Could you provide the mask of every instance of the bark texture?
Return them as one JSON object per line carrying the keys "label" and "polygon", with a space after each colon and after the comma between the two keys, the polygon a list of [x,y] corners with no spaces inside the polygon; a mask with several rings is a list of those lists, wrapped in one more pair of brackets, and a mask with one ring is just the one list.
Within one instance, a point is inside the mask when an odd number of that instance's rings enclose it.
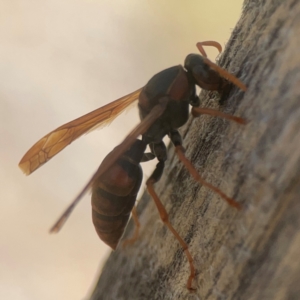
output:
{"label": "bark texture", "polygon": [[[230,207],[217,195],[194,181],[176,157],[173,147],[169,147],[169,157],[163,177],[154,187],[167,210],[172,224],[187,243],[194,260],[197,274],[193,284],[197,291],[191,294],[185,287],[189,274],[189,264],[179,244],[160,220],[154,204],[146,193],[138,206],[141,229],[139,240],[135,244],[124,249],[120,247],[109,257],[90,300],[161,299],[261,299],[267,300],[300,299],[300,53],[300,0],[249,0],[244,3],[243,13],[221,58],[219,64],[242,80],[249,87],[245,93],[234,87],[225,95],[203,91],[200,96],[201,106],[214,108],[246,118],[249,122],[245,127],[221,119],[203,116],[197,119],[191,119],[181,131],[187,156],[203,177],[243,205],[242,212]],[[132,235],[133,225],[129,224],[126,235]]]}

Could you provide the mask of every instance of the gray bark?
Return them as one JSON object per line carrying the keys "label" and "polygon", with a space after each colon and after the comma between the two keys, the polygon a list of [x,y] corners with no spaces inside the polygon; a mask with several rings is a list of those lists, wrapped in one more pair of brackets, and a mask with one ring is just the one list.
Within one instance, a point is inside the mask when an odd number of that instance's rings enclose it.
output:
{"label": "gray bark", "polygon": [[[193,284],[197,291],[191,294],[186,288],[189,271],[188,261],[177,241],[162,223],[154,205],[147,193],[142,198],[138,207],[141,229],[139,240],[133,245],[124,249],[120,247],[109,257],[90,300],[111,299],[274,299],[300,299],[300,106],[300,0],[262,0],[248,1],[244,3],[242,16],[235,29],[219,62],[221,66],[241,79],[249,87],[245,93],[234,87],[225,95],[201,91],[201,106],[214,108],[245,118],[250,122],[245,126],[206,116],[190,120],[181,131],[187,156],[202,176],[243,205],[242,212],[230,207],[217,195],[194,181],[176,157],[173,147],[169,146],[169,156],[164,176],[154,187],[167,210],[172,224],[187,243],[194,260],[197,274]],[[133,227],[131,223],[127,229],[126,236],[132,235]]]}

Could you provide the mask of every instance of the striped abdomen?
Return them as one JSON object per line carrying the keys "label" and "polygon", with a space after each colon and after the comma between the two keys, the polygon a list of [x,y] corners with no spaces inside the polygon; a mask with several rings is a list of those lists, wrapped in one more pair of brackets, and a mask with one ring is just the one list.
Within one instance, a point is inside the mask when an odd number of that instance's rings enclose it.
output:
{"label": "striped abdomen", "polygon": [[119,241],[122,236],[130,216],[131,211],[135,203],[142,179],[142,170],[139,162],[143,151],[138,149],[141,154],[139,155],[131,154],[127,152],[105,173],[99,178],[95,180],[92,190],[92,217],[95,228],[100,239],[115,250]]}

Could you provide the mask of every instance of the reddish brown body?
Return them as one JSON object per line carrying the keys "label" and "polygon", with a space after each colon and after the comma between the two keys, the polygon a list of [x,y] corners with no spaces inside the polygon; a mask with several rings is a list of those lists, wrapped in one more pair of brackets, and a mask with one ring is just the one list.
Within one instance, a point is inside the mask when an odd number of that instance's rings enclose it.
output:
{"label": "reddish brown body", "polygon": [[[115,250],[127,224],[139,190],[143,176],[141,167],[139,163],[144,153],[146,146],[142,141],[137,140],[130,150],[128,151],[116,161],[110,169],[94,181],[92,189],[92,219],[97,233],[101,240]],[[109,158],[109,154],[104,160],[103,163]]]}
{"label": "reddish brown body", "polygon": [[[142,140],[137,140],[127,152],[120,158],[102,175],[94,180],[92,198],[92,216],[94,225],[100,239],[112,248],[116,248],[122,236],[130,216],[131,211],[135,203],[137,194],[141,184],[142,176],[141,168],[139,164],[142,158],[145,147],[149,144],[153,156],[149,159],[156,157],[159,162],[156,170],[152,178],[154,182],[158,181],[163,171],[164,163],[167,158],[166,148],[162,140],[165,135],[169,135],[172,142],[176,145],[181,145],[181,138],[177,129],[187,122],[189,115],[189,105],[196,106],[199,104],[199,99],[196,94],[195,83],[211,90],[219,90],[225,83],[225,79],[219,76],[218,73],[206,66],[201,56],[195,54],[191,54],[186,58],[185,65],[185,69],[180,65],[169,68],[162,71],[153,76],[143,88],[139,96],[138,108],[141,120],[145,119],[149,113],[151,113],[154,107],[162,105],[161,99],[164,99],[166,105],[162,114],[150,127],[146,132],[142,134]],[[102,163],[100,167],[109,159],[109,154]]]}
{"label": "reddish brown body", "polygon": [[[184,251],[190,266],[190,273],[187,283],[187,288],[193,291],[192,282],[196,274],[192,256],[186,243],[170,223],[167,212],[156,193],[153,186],[161,177],[167,157],[167,150],[163,140],[164,136],[168,135],[175,148],[178,157],[196,181],[215,192],[230,205],[241,210],[241,205],[226,195],[217,187],[211,184],[202,178],[189,160],[185,157],[180,134],[177,129],[187,122],[189,114],[189,104],[192,108],[192,116],[197,117],[203,114],[220,117],[242,124],[246,123],[244,119],[226,114],[218,110],[199,107],[200,101],[196,93],[196,85],[207,90],[222,91],[228,82],[225,78],[246,92],[246,87],[240,80],[215,64],[208,60],[203,45],[216,47],[221,53],[221,45],[213,40],[196,44],[203,56],[192,53],[186,57],[184,67],[180,65],[166,69],[153,76],[143,88],[114,101],[81,117],[59,127],[45,136],[30,148],[21,160],[19,165],[26,174],[30,174],[83,134],[99,126],[109,123],[133,102],[138,98],[139,113],[141,121],[126,137],[123,142],[106,156],[99,168],[76,198],[68,207],[51,229],[51,233],[59,231],[82,196],[92,187],[92,217],[95,228],[101,240],[115,250],[127,224],[131,211],[136,219],[136,213],[133,209],[142,179],[141,162],[157,158],[158,162],[154,171],[146,183],[147,189],[154,201],[162,220],[178,241]],[[151,153],[144,153],[147,145],[150,147]],[[131,241],[136,240],[136,233]],[[137,139],[141,134],[142,140]]]}

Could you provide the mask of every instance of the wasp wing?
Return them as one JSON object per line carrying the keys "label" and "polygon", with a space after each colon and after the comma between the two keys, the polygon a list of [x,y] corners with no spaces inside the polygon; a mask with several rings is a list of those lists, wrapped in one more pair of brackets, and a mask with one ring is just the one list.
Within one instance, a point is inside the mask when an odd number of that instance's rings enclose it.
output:
{"label": "wasp wing", "polygon": [[89,181],[78,195],[67,208],[55,224],[51,227],[50,232],[55,233],[59,231],[62,227],[66,221],[76,205],[89,189],[92,185],[95,179],[103,175],[117,160],[128,148],[130,148],[137,138],[140,135],[146,132],[151,125],[162,115],[166,108],[167,102],[160,104],[155,106],[151,111],[131,132],[124,140],[121,144],[116,147],[110,152],[105,160],[94,174]]}
{"label": "wasp wing", "polygon": [[137,99],[142,89],[140,89],[132,93],[118,99],[85,115],[63,125],[54,130],[45,136],[30,148],[20,161],[19,166],[26,175],[28,175],[44,164],[54,156],[75,140],[84,134],[100,126],[106,125],[116,118],[124,110]]}

